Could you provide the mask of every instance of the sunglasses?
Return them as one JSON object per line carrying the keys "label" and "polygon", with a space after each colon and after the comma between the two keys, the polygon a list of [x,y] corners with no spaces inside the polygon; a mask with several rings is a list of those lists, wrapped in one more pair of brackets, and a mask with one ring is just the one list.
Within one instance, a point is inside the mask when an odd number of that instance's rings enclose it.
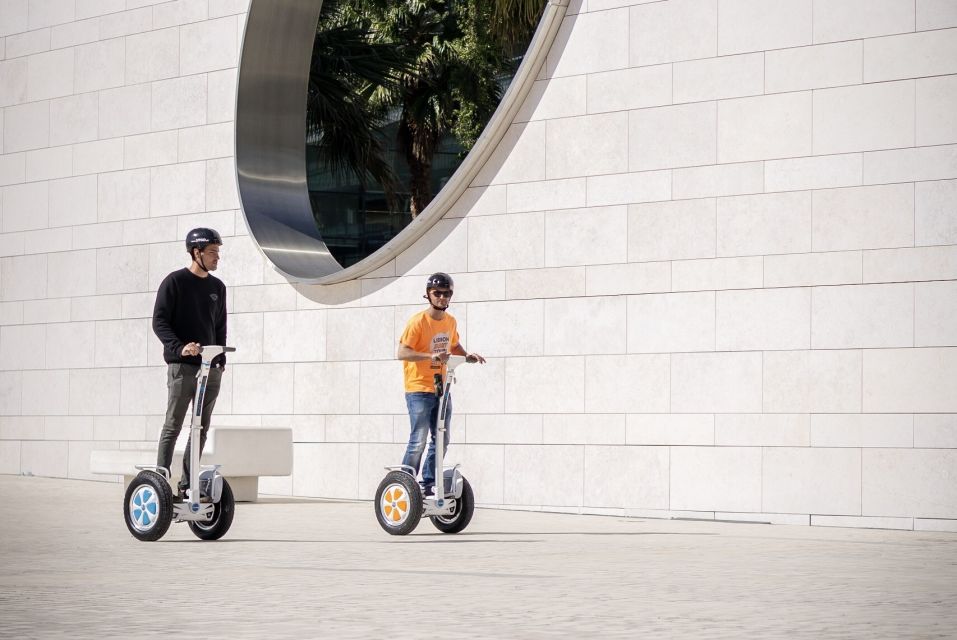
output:
{"label": "sunglasses", "polygon": [[444,298],[451,298],[454,293],[450,290],[432,290],[431,293],[437,297]]}

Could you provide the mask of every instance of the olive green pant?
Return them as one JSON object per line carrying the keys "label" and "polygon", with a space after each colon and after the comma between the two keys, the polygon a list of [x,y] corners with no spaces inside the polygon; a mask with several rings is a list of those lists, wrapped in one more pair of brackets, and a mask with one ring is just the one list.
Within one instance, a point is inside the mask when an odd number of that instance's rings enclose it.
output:
{"label": "olive green pant", "polygon": [[[168,367],[167,383],[168,389],[168,402],[165,420],[159,441],[157,461],[157,465],[172,471],[171,467],[175,444],[181,429],[189,407],[193,403],[196,391],[197,375],[201,366],[183,363],[170,363]],[[219,393],[222,375],[221,368],[210,368],[203,400],[201,423],[200,456],[205,444],[210,423],[211,415]],[[191,438],[187,443],[183,461],[183,470],[179,483],[180,490],[189,487],[191,442]]]}

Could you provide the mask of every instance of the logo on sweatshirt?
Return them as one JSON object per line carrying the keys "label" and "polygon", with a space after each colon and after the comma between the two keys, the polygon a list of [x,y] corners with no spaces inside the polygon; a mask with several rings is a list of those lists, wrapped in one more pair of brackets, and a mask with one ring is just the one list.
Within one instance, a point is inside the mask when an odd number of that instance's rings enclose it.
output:
{"label": "logo on sweatshirt", "polygon": [[218,301],[218,294],[212,293],[213,294],[209,294],[209,296],[211,299],[211,300],[215,302]]}

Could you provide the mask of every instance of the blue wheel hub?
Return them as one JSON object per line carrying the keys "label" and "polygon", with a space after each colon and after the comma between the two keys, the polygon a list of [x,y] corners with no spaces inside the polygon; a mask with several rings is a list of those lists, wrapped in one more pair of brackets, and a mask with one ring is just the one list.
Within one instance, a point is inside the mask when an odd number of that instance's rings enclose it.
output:
{"label": "blue wheel hub", "polygon": [[138,487],[132,494],[129,505],[129,511],[131,524],[136,530],[144,532],[151,530],[155,525],[158,519],[159,511],[159,500],[156,492],[154,488],[145,484]]}

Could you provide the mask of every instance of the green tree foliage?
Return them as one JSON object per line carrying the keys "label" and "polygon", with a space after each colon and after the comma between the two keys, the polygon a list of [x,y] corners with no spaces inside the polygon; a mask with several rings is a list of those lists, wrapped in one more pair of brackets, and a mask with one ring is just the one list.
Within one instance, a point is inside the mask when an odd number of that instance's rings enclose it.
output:
{"label": "green tree foliage", "polygon": [[318,108],[318,116],[310,118],[310,132],[321,140],[321,159],[338,171],[352,171],[363,180],[376,180],[388,190],[395,177],[382,155],[382,142],[375,134],[388,116],[398,121],[397,144],[410,169],[410,210],[414,217],[432,201],[431,172],[433,159],[444,135],[452,134],[464,149],[471,149],[500,100],[504,81],[514,73],[516,47],[529,38],[546,0],[344,0],[331,3],[325,1],[320,21],[310,93],[310,112]]}
{"label": "green tree foliage", "polygon": [[546,0],[492,0],[492,22],[491,29],[492,35],[507,47],[512,48],[527,41],[538,21],[546,4]]}
{"label": "green tree foliage", "polygon": [[371,182],[381,184],[388,194],[393,194],[397,185],[395,173],[384,157],[382,141],[376,130],[384,123],[385,112],[372,97],[377,91],[394,90],[398,87],[399,73],[407,70],[409,62],[401,46],[390,43],[372,41],[367,26],[360,21],[350,7],[351,3],[339,0],[326,0],[323,4],[313,52],[307,98],[307,141],[317,148],[319,161],[338,177],[348,179],[355,176],[363,186]]}

